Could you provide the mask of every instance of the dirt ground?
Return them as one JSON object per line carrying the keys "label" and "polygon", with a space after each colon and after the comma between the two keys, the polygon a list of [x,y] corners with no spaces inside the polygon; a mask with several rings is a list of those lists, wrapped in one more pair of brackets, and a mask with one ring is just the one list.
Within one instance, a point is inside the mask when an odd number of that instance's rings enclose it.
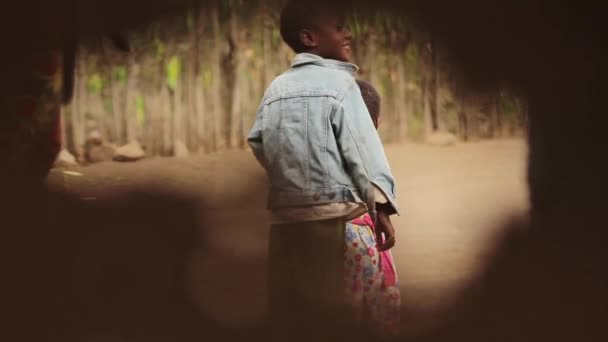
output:
{"label": "dirt ground", "polygon": [[[398,184],[397,194],[402,216],[393,218],[397,231],[397,244],[393,251],[399,271],[403,310],[402,318],[405,331],[413,335],[432,326],[441,314],[483,267],[491,253],[505,221],[510,217],[525,215],[528,207],[525,173],[526,146],[523,140],[498,140],[441,147],[410,143],[386,146],[386,151]],[[131,163],[110,162],[64,170],[54,169],[48,179],[51,186],[63,189],[87,201],[111,201],[114,196],[138,188],[159,188],[172,193],[190,196],[199,201],[200,238],[206,245],[191,256],[187,285],[200,310],[231,326],[264,314],[268,215],[265,209],[265,177],[249,151],[232,151],[212,155],[183,158],[153,158]],[[203,281],[211,276],[213,281]]]}

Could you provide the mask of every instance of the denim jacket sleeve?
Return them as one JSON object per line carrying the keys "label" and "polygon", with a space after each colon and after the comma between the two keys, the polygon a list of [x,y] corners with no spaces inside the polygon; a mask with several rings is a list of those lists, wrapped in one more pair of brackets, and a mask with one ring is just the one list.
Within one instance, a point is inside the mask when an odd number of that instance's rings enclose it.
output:
{"label": "denim jacket sleeve", "polygon": [[248,135],[248,143],[252,150],[256,158],[262,167],[267,170],[266,160],[264,155],[263,144],[263,135],[262,137],[264,114],[265,106],[263,102],[259,106],[256,116],[255,122]]}
{"label": "denim jacket sleeve", "polygon": [[382,191],[387,198],[395,213],[398,213],[395,194],[395,182],[379,136],[373,124],[371,117],[363,100],[358,87],[354,83],[341,101],[337,101],[331,118],[332,127],[341,152],[354,183],[362,194],[371,213],[375,215],[375,199],[374,188],[376,187]]}

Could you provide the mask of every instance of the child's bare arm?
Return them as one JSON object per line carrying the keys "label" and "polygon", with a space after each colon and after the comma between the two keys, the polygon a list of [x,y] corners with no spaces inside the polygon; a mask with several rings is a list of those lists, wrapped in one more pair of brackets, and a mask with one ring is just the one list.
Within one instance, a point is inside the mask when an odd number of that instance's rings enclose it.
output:
{"label": "child's bare arm", "polygon": [[376,226],[376,239],[378,246],[378,251],[383,251],[388,250],[394,246],[396,242],[395,230],[390,219],[389,213],[391,209],[387,209],[385,205],[381,204],[377,204],[377,213],[378,211]]}

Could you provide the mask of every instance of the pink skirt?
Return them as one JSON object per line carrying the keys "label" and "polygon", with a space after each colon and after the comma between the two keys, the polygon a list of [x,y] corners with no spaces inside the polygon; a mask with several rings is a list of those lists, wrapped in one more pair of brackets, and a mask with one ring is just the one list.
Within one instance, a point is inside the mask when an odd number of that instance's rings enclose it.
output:
{"label": "pink skirt", "polygon": [[376,246],[375,228],[370,216],[366,214],[347,223],[345,235],[345,268],[344,277],[346,300],[351,305],[355,321],[365,325],[378,335],[388,337],[399,335],[400,328],[400,294],[394,261],[390,251],[378,252]]}

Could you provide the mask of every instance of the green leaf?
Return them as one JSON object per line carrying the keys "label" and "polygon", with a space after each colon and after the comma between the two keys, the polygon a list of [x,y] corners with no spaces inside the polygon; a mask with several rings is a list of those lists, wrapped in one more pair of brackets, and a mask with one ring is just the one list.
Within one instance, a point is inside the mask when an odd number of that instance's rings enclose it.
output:
{"label": "green leaf", "polygon": [[272,45],[273,47],[277,47],[280,46],[282,40],[280,32],[277,28],[274,28],[272,32]]}
{"label": "green leaf", "polygon": [[203,71],[202,76],[203,85],[205,88],[209,88],[211,85],[213,81],[213,78],[211,70],[208,68],[207,68]]}
{"label": "green leaf", "polygon": [[182,62],[180,57],[176,55],[172,56],[167,65],[166,71],[167,75],[167,85],[171,90],[175,90],[180,79],[181,73],[181,66]]}
{"label": "green leaf", "polygon": [[90,92],[97,94],[99,94],[103,88],[103,84],[104,84],[102,77],[97,73],[93,73],[89,78],[87,84],[87,86]]}
{"label": "green leaf", "polygon": [[125,66],[116,66],[114,69],[114,79],[115,79],[121,82],[125,82],[127,79],[127,70]]}

